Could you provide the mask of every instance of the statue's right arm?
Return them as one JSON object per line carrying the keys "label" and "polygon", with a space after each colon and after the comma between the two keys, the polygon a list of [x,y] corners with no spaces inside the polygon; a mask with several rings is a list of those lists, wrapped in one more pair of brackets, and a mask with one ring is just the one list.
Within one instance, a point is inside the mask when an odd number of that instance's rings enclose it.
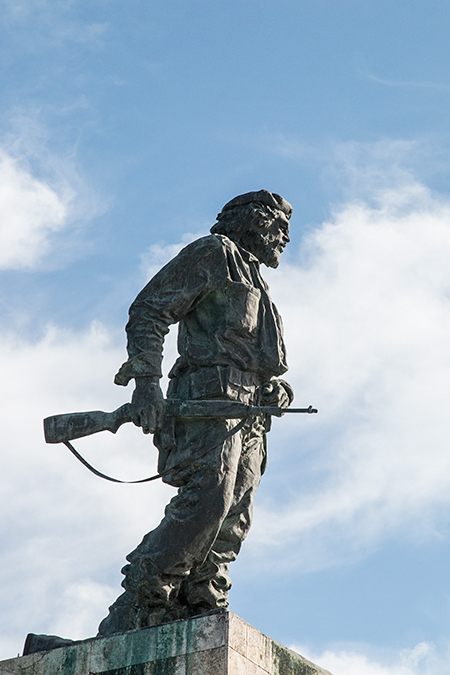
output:
{"label": "statue's right arm", "polygon": [[127,346],[129,358],[121,367],[115,378],[115,383],[126,386],[133,377],[136,383],[136,388],[132,398],[132,414],[133,422],[147,431],[153,432],[160,422],[164,405],[159,380],[162,375],[161,365],[164,339],[169,330],[169,326],[181,320],[192,308],[227,272],[225,256],[215,237],[208,237],[197,241],[183,249],[176,257],[160,270],[139,294],[130,307],[128,323],[126,327],[128,341]]}

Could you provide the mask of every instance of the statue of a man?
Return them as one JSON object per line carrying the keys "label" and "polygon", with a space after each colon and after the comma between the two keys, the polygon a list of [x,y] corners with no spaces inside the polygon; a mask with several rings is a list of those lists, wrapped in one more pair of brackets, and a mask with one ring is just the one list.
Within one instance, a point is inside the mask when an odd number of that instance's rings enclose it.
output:
{"label": "statue of a man", "polygon": [[129,563],[123,569],[125,591],[109,609],[109,614],[100,624],[99,635],[107,635],[205,613],[228,605],[227,597],[231,584],[228,574],[229,563],[235,560],[251,525],[254,496],[266,463],[266,437],[271,417],[265,414],[248,419],[235,434],[236,421],[224,418],[200,419],[171,418],[164,413],[164,399],[159,385],[164,338],[171,324],[179,323],[178,346],[179,356],[169,375],[170,381],[167,397],[171,399],[240,401],[247,404],[289,406],[293,398],[292,388],[278,377],[287,371],[281,319],[268,293],[268,287],[260,274],[260,263],[276,269],[281,254],[289,239],[289,219],[292,213],[292,206],[277,194],[262,190],[239,195],[224,206],[210,234],[188,245],[151,280],[131,305],[127,327],[129,357],[116,375],[115,382],[125,386],[134,377],[136,385],[132,400],[132,420],[147,433],[154,433],[154,442],[159,451],[158,471],[166,473],[163,480],[179,489],[166,508],[163,520],[127,557]]}

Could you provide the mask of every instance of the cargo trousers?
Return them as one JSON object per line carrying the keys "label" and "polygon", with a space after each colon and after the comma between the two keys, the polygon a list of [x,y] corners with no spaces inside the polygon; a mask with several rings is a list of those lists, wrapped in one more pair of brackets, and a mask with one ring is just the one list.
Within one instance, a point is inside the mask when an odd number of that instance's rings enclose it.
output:
{"label": "cargo trousers", "polygon": [[[196,615],[227,606],[231,581],[228,573],[229,563],[235,560],[252,523],[254,496],[266,463],[266,435],[269,417],[263,415],[247,419],[238,432],[230,435],[239,420],[216,419],[166,420],[154,439],[160,451],[159,472],[174,468],[163,480],[179,489],[166,508],[164,517],[157,528],[145,536],[137,548],[126,557],[129,562],[123,569],[125,591],[110,608],[109,615],[100,623],[99,634],[106,635]],[[257,387],[245,373],[217,367],[194,372],[171,380],[167,398],[192,399],[218,398],[256,403]],[[184,460],[190,456],[201,454],[202,449],[207,452],[186,467]],[[175,467],[184,461],[181,471]]]}

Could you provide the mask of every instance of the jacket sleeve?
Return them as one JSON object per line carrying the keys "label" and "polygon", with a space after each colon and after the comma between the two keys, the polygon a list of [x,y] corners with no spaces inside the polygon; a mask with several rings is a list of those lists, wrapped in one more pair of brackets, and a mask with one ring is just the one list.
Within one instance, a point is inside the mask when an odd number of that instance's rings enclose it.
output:
{"label": "jacket sleeve", "polygon": [[146,376],[162,377],[161,368],[164,339],[169,330],[169,326],[181,320],[193,307],[196,303],[207,295],[227,274],[226,256],[218,238],[212,235],[198,240],[187,246],[171,261],[156,274],[139,294],[131,306],[129,312],[129,320],[126,327],[128,359],[121,367],[115,377],[114,382],[125,387],[132,378]]}

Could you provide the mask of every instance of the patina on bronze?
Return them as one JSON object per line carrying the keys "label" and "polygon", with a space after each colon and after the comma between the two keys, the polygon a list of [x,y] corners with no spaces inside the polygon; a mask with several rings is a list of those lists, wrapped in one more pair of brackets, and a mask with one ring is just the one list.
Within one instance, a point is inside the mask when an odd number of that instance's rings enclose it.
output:
{"label": "patina on bronze", "polygon": [[[266,434],[270,427],[270,407],[287,408],[293,400],[293,390],[280,376],[288,370],[281,319],[268,293],[268,287],[260,273],[260,263],[276,269],[281,254],[289,239],[289,222],[293,207],[280,196],[265,190],[239,195],[225,205],[209,235],[189,244],[150,281],[131,305],[127,327],[128,358],[115,377],[116,384],[125,385],[134,378],[135,388],[131,403],[131,420],[145,432],[152,433],[159,452],[158,471],[166,482],[180,489],[167,507],[162,522],[126,557],[129,562],[123,569],[125,592],[115,601],[99,628],[99,635],[107,635],[209,612],[228,605],[228,591],[231,586],[228,570],[229,563],[235,560],[251,525],[254,495],[266,464]],[[199,417],[177,417],[167,410],[159,384],[164,337],[173,323],[179,323],[178,344],[179,357],[171,370],[167,398],[179,401],[201,401],[233,402],[261,407],[246,419],[237,433],[228,433],[237,423],[225,416]]]}

